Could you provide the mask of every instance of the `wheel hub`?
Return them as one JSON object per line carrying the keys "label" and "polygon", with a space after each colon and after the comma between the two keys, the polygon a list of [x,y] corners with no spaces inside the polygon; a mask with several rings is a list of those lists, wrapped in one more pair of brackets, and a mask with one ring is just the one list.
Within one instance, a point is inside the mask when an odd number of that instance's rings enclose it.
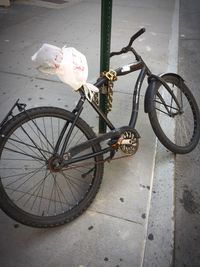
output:
{"label": "wheel hub", "polygon": [[62,169],[61,162],[60,158],[58,156],[54,156],[50,158],[47,163],[47,169],[51,171],[52,172],[58,172]]}

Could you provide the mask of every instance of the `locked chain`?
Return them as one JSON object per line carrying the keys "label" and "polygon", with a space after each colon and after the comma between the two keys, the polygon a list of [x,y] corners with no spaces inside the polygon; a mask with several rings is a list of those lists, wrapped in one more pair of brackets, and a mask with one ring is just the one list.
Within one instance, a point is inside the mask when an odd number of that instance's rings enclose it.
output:
{"label": "locked chain", "polygon": [[117,80],[117,76],[116,71],[112,70],[108,70],[110,71],[105,71],[103,72],[103,76],[105,76],[109,81],[113,81],[112,82]]}
{"label": "locked chain", "polygon": [[[102,87],[101,90],[102,93],[107,95],[107,99],[106,110],[107,113],[111,111],[112,110],[113,94],[113,85],[114,87],[113,81],[116,81],[117,79],[116,72],[113,70],[109,70],[111,71],[104,71],[102,74],[102,76],[105,76],[108,80],[107,85]],[[99,94],[97,93],[96,92],[93,99],[96,104],[99,105]]]}
{"label": "locked chain", "polygon": [[111,111],[112,109],[113,95],[113,87],[114,85],[112,81],[108,81],[107,92],[107,105],[106,110],[107,108],[107,113]]}
{"label": "locked chain", "polygon": [[99,105],[99,93],[94,93],[93,100],[98,107]]}

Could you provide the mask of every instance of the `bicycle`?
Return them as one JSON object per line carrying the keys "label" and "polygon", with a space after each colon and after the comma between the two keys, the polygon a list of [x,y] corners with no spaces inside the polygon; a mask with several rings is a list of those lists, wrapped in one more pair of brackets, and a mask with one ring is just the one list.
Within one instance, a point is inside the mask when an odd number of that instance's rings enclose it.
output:
{"label": "bicycle", "polygon": [[[72,112],[57,107],[39,107],[26,110],[26,105],[17,100],[0,125],[0,156],[1,160],[0,173],[0,205],[3,211],[12,218],[25,225],[36,227],[54,227],[71,221],[83,213],[93,201],[99,189],[103,175],[104,162],[113,160],[117,151],[121,150],[128,156],[135,154],[139,145],[139,134],[135,128],[138,113],[141,87],[145,77],[149,80],[145,96],[145,112],[148,113],[151,125],[157,137],[166,148],[175,153],[183,154],[188,153],[196,147],[200,137],[200,116],[197,104],[192,94],[180,75],[172,73],[166,73],[159,76],[152,74],[142,58],[132,46],[135,39],[145,32],[144,27],[132,36],[127,46],[116,52],[111,52],[110,57],[130,52],[136,57],[134,62],[118,68],[114,71],[105,72],[94,85],[100,89],[106,84],[111,89],[118,76],[126,75],[137,70],[140,72],[135,84],[133,95],[132,110],[129,125],[116,128],[99,107],[95,100],[89,102],[92,107],[103,120],[110,130],[103,134],[97,136],[92,129],[80,116],[87,98],[82,87],[78,90],[80,98],[76,106]],[[12,111],[18,107],[18,114],[14,115]],[[106,147],[102,148],[101,143],[106,141]],[[169,132],[169,127],[175,129]]]}

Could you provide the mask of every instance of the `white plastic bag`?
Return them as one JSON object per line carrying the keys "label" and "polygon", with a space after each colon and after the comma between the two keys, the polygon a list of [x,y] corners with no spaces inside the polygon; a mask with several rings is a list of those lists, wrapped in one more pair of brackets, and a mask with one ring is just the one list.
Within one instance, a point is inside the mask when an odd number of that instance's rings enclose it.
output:
{"label": "white plastic bag", "polygon": [[72,47],[63,47],[62,49],[63,55],[63,59],[60,64],[59,68],[57,70],[57,74],[58,76],[63,82],[68,84],[75,90],[79,89],[86,82],[88,75],[88,67],[86,57],[81,53],[74,48]]}
{"label": "white plastic bag", "polygon": [[36,64],[38,69],[43,72],[49,74],[56,74],[60,79],[60,80],[69,85],[75,90],[77,90],[83,86],[85,94],[88,100],[92,101],[94,93],[99,91],[97,87],[87,82],[88,74],[88,67],[86,57],[76,49],[72,47],[64,47],[61,49],[57,47],[48,44],[44,44],[32,57],[32,59]]}
{"label": "white plastic bag", "polygon": [[63,53],[61,48],[48,44],[43,44],[41,48],[33,55],[31,59],[33,60],[37,68],[42,72],[49,74],[56,74],[56,71],[60,64],[63,59]]}

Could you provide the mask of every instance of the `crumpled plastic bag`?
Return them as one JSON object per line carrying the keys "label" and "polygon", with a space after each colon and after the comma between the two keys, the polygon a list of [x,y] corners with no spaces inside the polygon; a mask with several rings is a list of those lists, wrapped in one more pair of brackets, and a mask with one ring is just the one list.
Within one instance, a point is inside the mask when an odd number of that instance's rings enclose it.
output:
{"label": "crumpled plastic bag", "polygon": [[94,94],[100,90],[90,83],[87,83],[88,73],[88,67],[86,57],[76,49],[72,47],[65,47],[61,48],[48,44],[43,44],[41,48],[32,56],[32,59],[35,63],[38,70],[44,73],[49,74],[55,74],[59,77],[61,81],[71,86],[75,90],[77,90],[83,86],[85,94],[88,100],[92,101]]}
{"label": "crumpled plastic bag", "polygon": [[41,48],[33,55],[31,59],[33,60],[38,70],[44,73],[49,74],[56,74],[56,69],[59,68],[60,64],[63,59],[63,54],[62,49],[53,45],[48,44],[44,43]]}

